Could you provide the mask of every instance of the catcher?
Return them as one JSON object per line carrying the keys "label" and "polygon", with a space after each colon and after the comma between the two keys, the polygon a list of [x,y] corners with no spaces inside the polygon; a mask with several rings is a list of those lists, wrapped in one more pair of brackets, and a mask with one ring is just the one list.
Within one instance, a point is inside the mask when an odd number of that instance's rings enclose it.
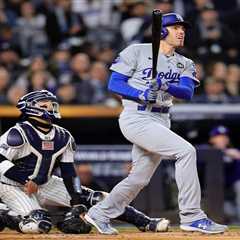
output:
{"label": "catcher", "polygon": [[[60,117],[59,106],[55,95],[45,90],[42,90],[29,93],[18,100],[17,108],[22,112],[19,122],[0,137],[0,197],[3,203],[0,207],[0,231],[7,227],[23,233],[48,233],[51,229],[52,225],[52,221],[48,212],[44,207],[47,205],[69,207],[69,210],[61,221],[57,223],[58,229],[65,233],[89,233],[91,230],[91,226],[85,222],[83,217],[88,208],[95,204],[103,199],[106,193],[94,191],[85,187],[75,190],[74,183],[76,177],[74,167],[74,157],[75,143],[71,134],[65,129],[55,124],[54,121]],[[125,221],[134,225],[142,231],[168,231],[169,220],[162,218],[150,218],[128,205],[123,213],[118,219]],[[61,174],[61,178],[53,175],[54,170],[59,167]]]}

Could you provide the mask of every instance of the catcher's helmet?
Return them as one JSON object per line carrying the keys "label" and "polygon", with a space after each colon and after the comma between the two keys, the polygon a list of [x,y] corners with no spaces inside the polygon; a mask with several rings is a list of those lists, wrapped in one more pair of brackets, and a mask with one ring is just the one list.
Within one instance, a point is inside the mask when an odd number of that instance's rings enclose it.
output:
{"label": "catcher's helmet", "polygon": [[164,14],[162,18],[162,27],[161,38],[164,39],[168,35],[168,31],[166,27],[168,26],[177,25],[175,24],[183,25],[186,29],[191,27],[191,26],[188,22],[184,21],[184,20],[181,15],[174,13],[167,13],[169,14]]}
{"label": "catcher's helmet", "polygon": [[[34,91],[27,94],[20,98],[17,104],[17,108],[21,111],[24,116],[36,116],[46,120],[51,120],[51,121],[61,117],[59,110],[59,105],[56,96],[50,92],[46,90],[41,90],[37,91]],[[47,109],[36,106],[36,103],[43,100],[50,100],[52,101],[53,109],[52,111],[47,110]]]}

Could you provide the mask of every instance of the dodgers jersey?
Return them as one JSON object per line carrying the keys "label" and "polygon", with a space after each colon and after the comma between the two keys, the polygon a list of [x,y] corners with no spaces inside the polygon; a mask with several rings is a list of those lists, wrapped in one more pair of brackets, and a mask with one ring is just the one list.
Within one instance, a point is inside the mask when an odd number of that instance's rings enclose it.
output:
{"label": "dodgers jersey", "polygon": [[[151,42],[146,44],[134,44],[124,49],[114,61],[111,66],[110,69],[130,77],[128,80],[128,84],[133,87],[137,89],[142,91],[146,90],[151,83],[152,73],[152,46]],[[157,69],[157,76],[161,79],[162,83],[168,82],[172,84],[178,84],[181,77],[188,77],[192,79],[199,86],[199,82],[196,76],[196,70],[195,65],[193,61],[181,55],[176,52],[174,52],[172,56],[166,56],[159,52],[158,58]],[[152,106],[165,106],[170,107],[173,103],[173,96],[166,92],[159,89],[156,103]],[[123,99],[122,102],[125,107],[127,106],[136,105],[137,103],[131,100]]]}
{"label": "dodgers jersey", "polygon": [[[74,151],[72,145],[74,141],[73,138],[69,132],[60,126],[54,125],[49,133],[45,134],[36,129],[32,124],[27,121],[21,123],[17,123],[14,127],[10,129],[0,137],[0,154],[6,157],[9,162],[0,165],[0,181],[10,184],[17,185],[22,185],[14,181],[5,177],[3,173],[7,171],[11,166],[16,165],[23,171],[23,175],[31,179],[37,179],[40,185],[46,183],[52,175],[53,171],[59,164],[59,162],[73,162],[74,158]],[[9,146],[8,141],[9,132],[14,130],[19,132],[22,137],[23,141],[20,146]]]}

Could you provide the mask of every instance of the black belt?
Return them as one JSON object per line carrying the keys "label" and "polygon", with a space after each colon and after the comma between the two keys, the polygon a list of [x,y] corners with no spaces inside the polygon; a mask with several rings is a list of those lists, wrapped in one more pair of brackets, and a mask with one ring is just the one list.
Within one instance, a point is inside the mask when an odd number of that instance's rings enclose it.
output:
{"label": "black belt", "polygon": [[[150,112],[165,113],[169,113],[170,107],[163,106],[161,107],[153,107],[150,109],[149,110]],[[147,109],[147,105],[138,105],[137,110],[142,111],[148,110]]]}

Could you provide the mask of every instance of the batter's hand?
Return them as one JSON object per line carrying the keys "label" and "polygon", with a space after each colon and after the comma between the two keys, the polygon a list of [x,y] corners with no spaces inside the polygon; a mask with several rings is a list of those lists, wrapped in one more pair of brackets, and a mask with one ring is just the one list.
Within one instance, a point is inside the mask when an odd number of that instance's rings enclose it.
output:
{"label": "batter's hand", "polygon": [[157,90],[153,88],[152,89],[151,87],[147,89],[139,95],[139,99],[145,103],[155,103],[157,98]]}
{"label": "batter's hand", "polygon": [[24,192],[28,195],[30,196],[32,194],[37,193],[38,189],[38,186],[34,181],[30,180],[24,185]]}
{"label": "batter's hand", "polygon": [[161,78],[159,77],[155,80],[157,80],[158,88],[158,90],[167,91],[167,90],[169,86],[167,81],[163,82]]}

